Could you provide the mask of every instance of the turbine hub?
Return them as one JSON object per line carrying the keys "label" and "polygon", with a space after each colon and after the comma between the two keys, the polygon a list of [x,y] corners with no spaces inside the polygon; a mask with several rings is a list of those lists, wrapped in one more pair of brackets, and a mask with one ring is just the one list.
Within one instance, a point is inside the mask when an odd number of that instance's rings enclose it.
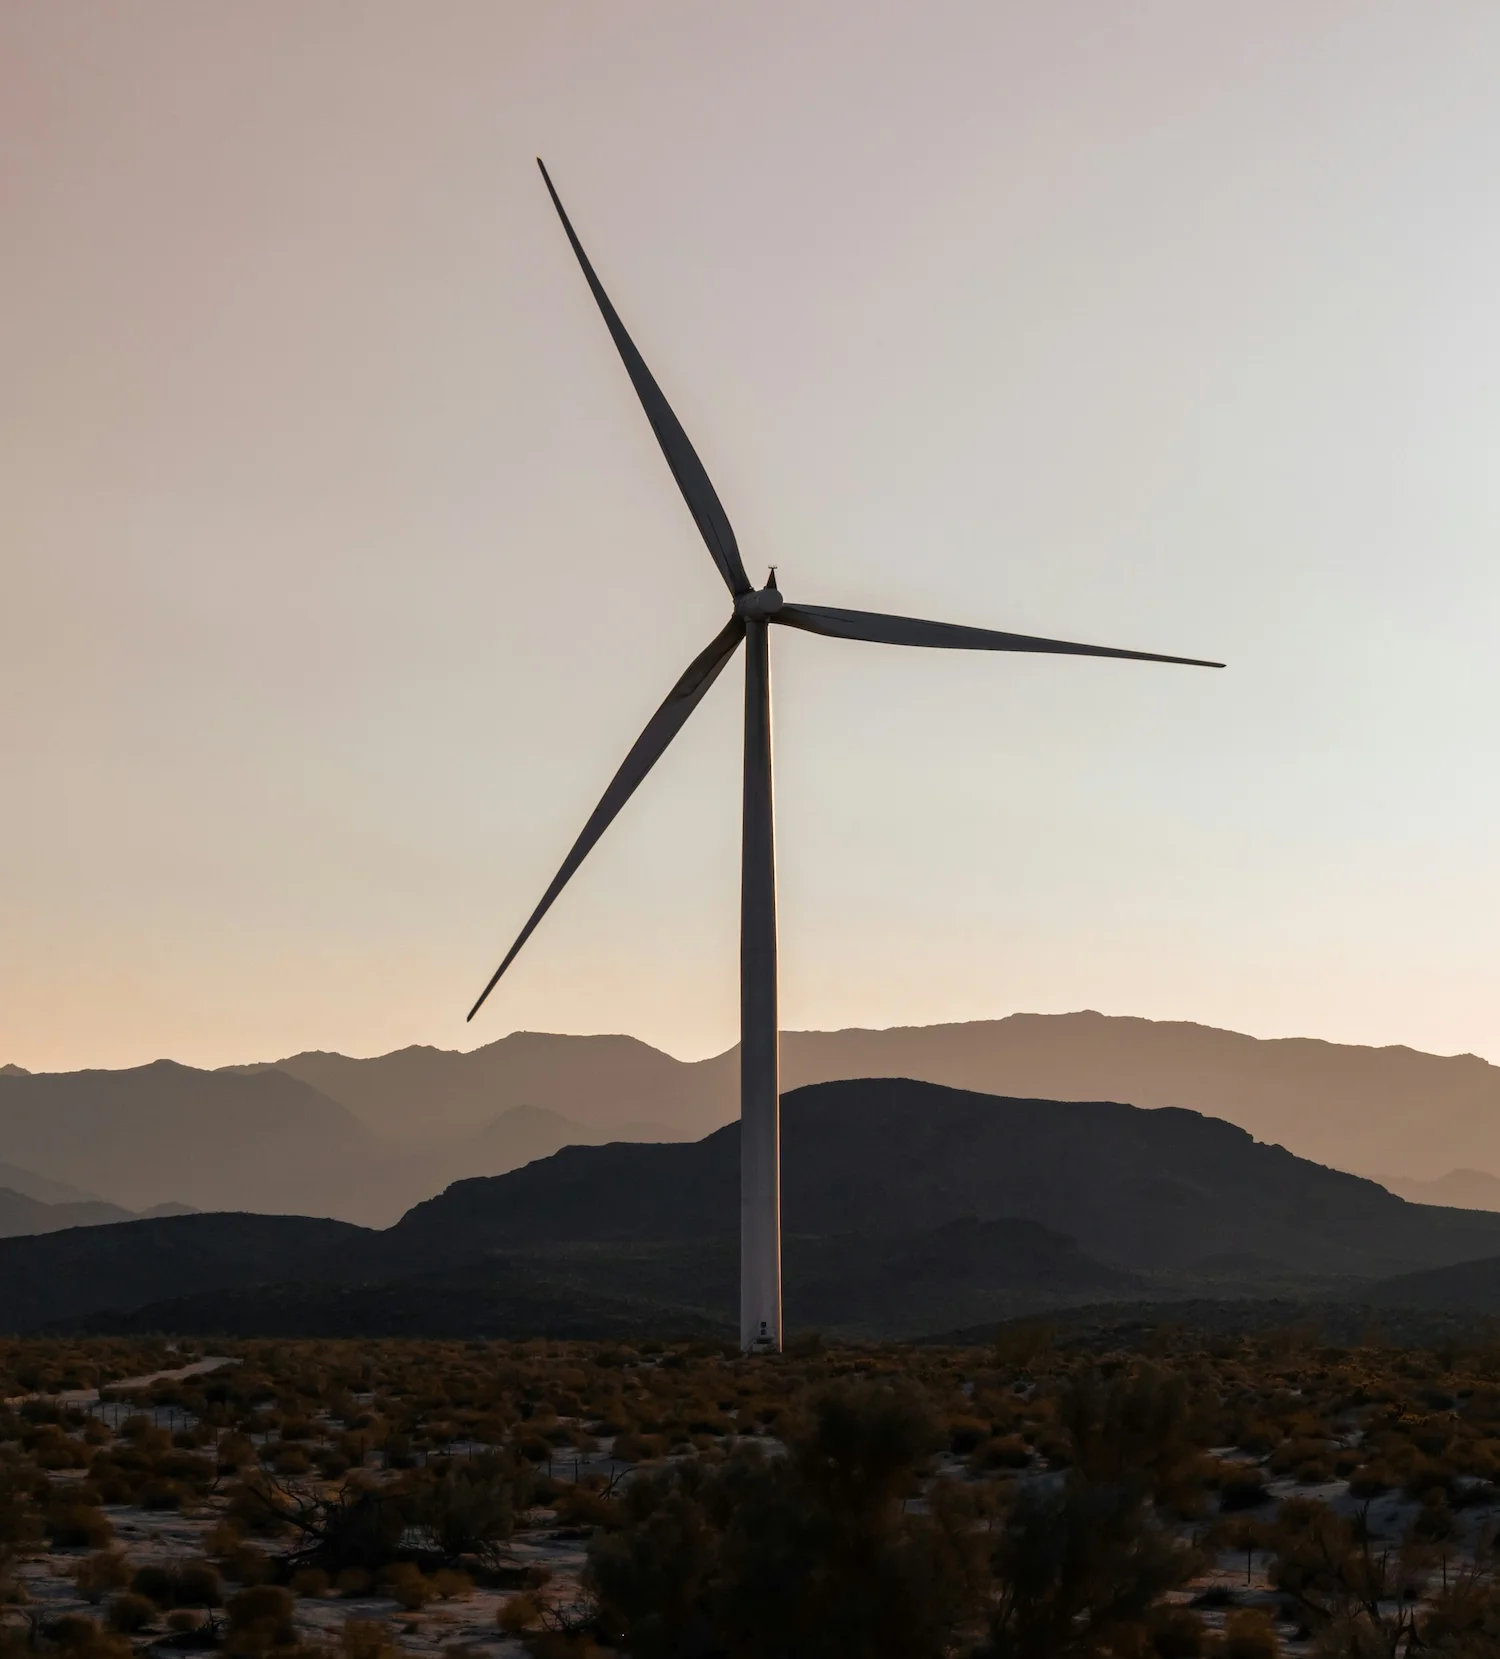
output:
{"label": "turbine hub", "polygon": [[735,613],[746,620],[765,620],[780,610],[784,603],[782,595],[773,586],[760,590],[753,590],[737,597],[735,603]]}

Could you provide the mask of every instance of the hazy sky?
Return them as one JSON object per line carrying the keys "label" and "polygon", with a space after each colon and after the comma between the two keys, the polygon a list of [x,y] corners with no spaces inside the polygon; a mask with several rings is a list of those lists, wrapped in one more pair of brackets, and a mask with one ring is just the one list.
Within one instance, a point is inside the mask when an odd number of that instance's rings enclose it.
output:
{"label": "hazy sky", "polygon": [[689,1056],[736,1037],[739,659],[569,889],[473,1026],[462,1018],[655,704],[728,608],[559,230],[532,161],[542,153],[615,300],[717,482],[752,572],[799,598],[1230,660],[1226,673],[1077,660],[898,651],[779,632],[773,636],[785,1025],[901,1024],[1079,1007],[1500,1057],[1500,650],[1500,11],[1491,0],[844,4],[77,3],[10,0],[0,22],[0,1056],[36,1069],[481,1043],[515,1028],[629,1031]]}

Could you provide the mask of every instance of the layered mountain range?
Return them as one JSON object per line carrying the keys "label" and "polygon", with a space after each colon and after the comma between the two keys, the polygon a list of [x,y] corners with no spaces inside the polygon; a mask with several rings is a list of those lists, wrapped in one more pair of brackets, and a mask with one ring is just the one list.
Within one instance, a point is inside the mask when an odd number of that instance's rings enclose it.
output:
{"label": "layered mountain range", "polygon": [[[784,1099],[784,1212],[788,1321],[856,1335],[910,1335],[968,1326],[1026,1310],[1113,1299],[1278,1293],[1377,1298],[1395,1277],[1500,1257],[1500,1215],[1408,1203],[1373,1182],[1307,1161],[1223,1121],[1183,1109],[998,1097],[899,1078],[809,1085]],[[693,1143],[574,1145],[508,1174],[458,1181],[383,1231],[306,1218],[219,1214],[150,1220],[0,1241],[0,1329],[164,1330],[240,1334],[600,1335],[648,1328],[706,1332],[731,1329],[737,1261],[738,1124],[730,1124]]]}
{"label": "layered mountain range", "polygon": [[[462,1174],[500,1174],[569,1144],[696,1139],[735,1116],[738,1051],[685,1063],[629,1037],[517,1033],[469,1053],[416,1046],[368,1060],[317,1052],[211,1072],[163,1061],[127,1070],[30,1075],[13,1066],[0,1068],[0,1158],[136,1211],[171,1200],[207,1208],[321,1214],[381,1227]],[[1450,1204],[1499,1205],[1500,1070],[1473,1055],[1442,1057],[1397,1047],[1375,1049],[1300,1039],[1264,1040],[1193,1024],[1082,1013],[878,1031],[788,1032],[783,1037],[784,1087],[853,1078],[903,1077],[1014,1097],[1115,1101],[1202,1111],[1320,1163],[1389,1176],[1405,1195]]]}

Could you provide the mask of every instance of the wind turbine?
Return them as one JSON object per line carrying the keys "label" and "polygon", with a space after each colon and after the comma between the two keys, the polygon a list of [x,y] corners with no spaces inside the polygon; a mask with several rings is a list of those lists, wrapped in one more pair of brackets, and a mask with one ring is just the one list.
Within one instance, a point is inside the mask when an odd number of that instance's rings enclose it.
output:
{"label": "wind turbine", "polygon": [[769,644],[770,626],[780,625],[837,638],[909,646],[1089,656],[1211,667],[1220,663],[1048,639],[876,613],[787,603],[776,586],[774,566],[765,587],[756,591],[745,571],[733,531],[703,465],[599,281],[540,158],[538,164],[555,209],[679,488],[733,601],[732,618],[683,673],[629,752],[543,897],[467,1017],[471,1021],[565,885],[696,708],[743,639],[747,647],[744,720],[741,929],[741,1338],[743,1348],[779,1350],[782,1337],[778,1019]]}

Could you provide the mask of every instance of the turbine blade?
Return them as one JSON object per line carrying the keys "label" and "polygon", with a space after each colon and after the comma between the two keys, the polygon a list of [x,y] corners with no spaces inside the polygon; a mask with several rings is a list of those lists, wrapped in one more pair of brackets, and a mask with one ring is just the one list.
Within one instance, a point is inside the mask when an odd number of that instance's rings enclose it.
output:
{"label": "turbine blade", "polygon": [[466,1018],[472,1019],[578,867],[680,730],[732,655],[745,632],[744,622],[736,616],[686,670],[646,726],[612,780],[547,891]]}
{"label": "turbine blade", "polygon": [[844,609],[787,604],[770,616],[771,621],[832,637],[901,645],[955,649],[1079,655],[1220,668],[1222,663],[1125,649],[1061,641],[953,624]]}
{"label": "turbine blade", "polygon": [[742,563],[734,533],[708,475],[675,415],[626,330],[587,257],[541,159],[536,160],[566,234],[615,343],[673,475],[725,583],[736,597],[752,589]]}

